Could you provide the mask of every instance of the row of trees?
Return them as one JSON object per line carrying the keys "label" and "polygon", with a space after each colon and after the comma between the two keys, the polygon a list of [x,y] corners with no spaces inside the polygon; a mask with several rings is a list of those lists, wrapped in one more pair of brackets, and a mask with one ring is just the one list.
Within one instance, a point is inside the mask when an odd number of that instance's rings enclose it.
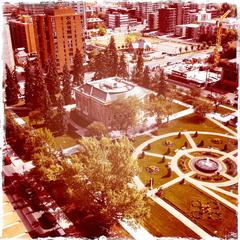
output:
{"label": "row of trees", "polygon": [[[81,85],[83,83],[84,77],[83,58],[81,53],[78,48],[74,57],[73,72],[73,81],[71,80],[71,76],[68,68],[66,64],[64,65],[62,74],[63,75],[59,76],[55,61],[52,59],[49,60],[46,74],[45,76],[40,68],[37,60],[33,61],[28,61],[25,67],[25,76],[26,80],[25,85],[25,105],[33,109],[40,109],[44,112],[49,109],[49,106],[57,104],[57,99],[60,93],[63,95],[64,100],[66,104],[72,103],[71,95],[72,87]],[[19,87],[16,75],[16,71],[11,72],[8,66],[6,64],[6,101],[7,105],[12,105],[18,103]]]}

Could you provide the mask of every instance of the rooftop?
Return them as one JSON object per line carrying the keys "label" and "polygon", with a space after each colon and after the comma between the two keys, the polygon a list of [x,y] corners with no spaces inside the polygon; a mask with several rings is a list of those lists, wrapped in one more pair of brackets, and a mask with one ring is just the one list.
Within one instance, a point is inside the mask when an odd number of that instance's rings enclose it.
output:
{"label": "rooftop", "polygon": [[80,92],[84,94],[85,95],[91,96],[95,99],[102,102],[107,104],[112,102],[120,97],[126,98],[130,96],[136,96],[140,98],[141,99],[150,92],[149,90],[139,86],[133,83],[126,81],[121,78],[117,77],[109,77],[111,78],[107,78],[99,80],[86,83],[82,86],[74,89],[76,92]]}

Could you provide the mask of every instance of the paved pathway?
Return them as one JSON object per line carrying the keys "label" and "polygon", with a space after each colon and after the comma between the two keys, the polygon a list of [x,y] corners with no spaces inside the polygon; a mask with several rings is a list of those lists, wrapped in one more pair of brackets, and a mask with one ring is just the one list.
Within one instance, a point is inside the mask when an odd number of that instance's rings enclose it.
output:
{"label": "paved pathway", "polygon": [[238,195],[232,192],[230,192],[221,188],[217,187],[213,185],[206,185],[207,187],[215,191],[217,191],[229,196],[234,198],[238,199]]}
{"label": "paved pathway", "polygon": [[155,240],[155,239],[145,228],[138,224],[134,229],[128,222],[124,221],[119,221],[119,222],[124,229],[135,239],[138,240]]}
{"label": "paved pathway", "polygon": [[145,155],[156,157],[160,158],[165,157],[167,159],[172,159],[173,157],[166,155],[158,154],[146,151],[144,151]]}
{"label": "paved pathway", "polygon": [[190,144],[192,148],[197,148],[196,144],[188,132],[184,132],[184,134]]}
{"label": "paved pathway", "polygon": [[225,126],[223,124],[216,120],[212,118],[207,116],[207,120],[208,119],[217,125],[224,129],[230,133],[235,136],[237,136],[237,132],[236,132]]}
{"label": "paved pathway", "polygon": [[234,108],[223,105],[220,105],[218,106],[232,111],[234,112],[238,111]]}

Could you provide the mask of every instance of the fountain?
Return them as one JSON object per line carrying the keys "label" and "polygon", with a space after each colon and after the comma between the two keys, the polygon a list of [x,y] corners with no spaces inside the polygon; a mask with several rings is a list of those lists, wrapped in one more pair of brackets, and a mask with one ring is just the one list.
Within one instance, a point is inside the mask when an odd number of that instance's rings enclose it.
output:
{"label": "fountain", "polygon": [[219,166],[218,162],[214,160],[209,158],[203,158],[205,157],[198,159],[194,162],[194,165],[196,168],[198,170],[205,173],[212,173],[216,172],[219,168]]}

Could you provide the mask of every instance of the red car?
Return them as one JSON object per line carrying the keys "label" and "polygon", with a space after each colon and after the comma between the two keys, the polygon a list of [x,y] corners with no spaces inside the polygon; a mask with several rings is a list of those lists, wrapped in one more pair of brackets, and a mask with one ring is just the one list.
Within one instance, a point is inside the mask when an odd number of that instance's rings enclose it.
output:
{"label": "red car", "polygon": [[12,163],[11,160],[10,156],[8,155],[6,155],[4,161],[5,165],[8,165]]}

